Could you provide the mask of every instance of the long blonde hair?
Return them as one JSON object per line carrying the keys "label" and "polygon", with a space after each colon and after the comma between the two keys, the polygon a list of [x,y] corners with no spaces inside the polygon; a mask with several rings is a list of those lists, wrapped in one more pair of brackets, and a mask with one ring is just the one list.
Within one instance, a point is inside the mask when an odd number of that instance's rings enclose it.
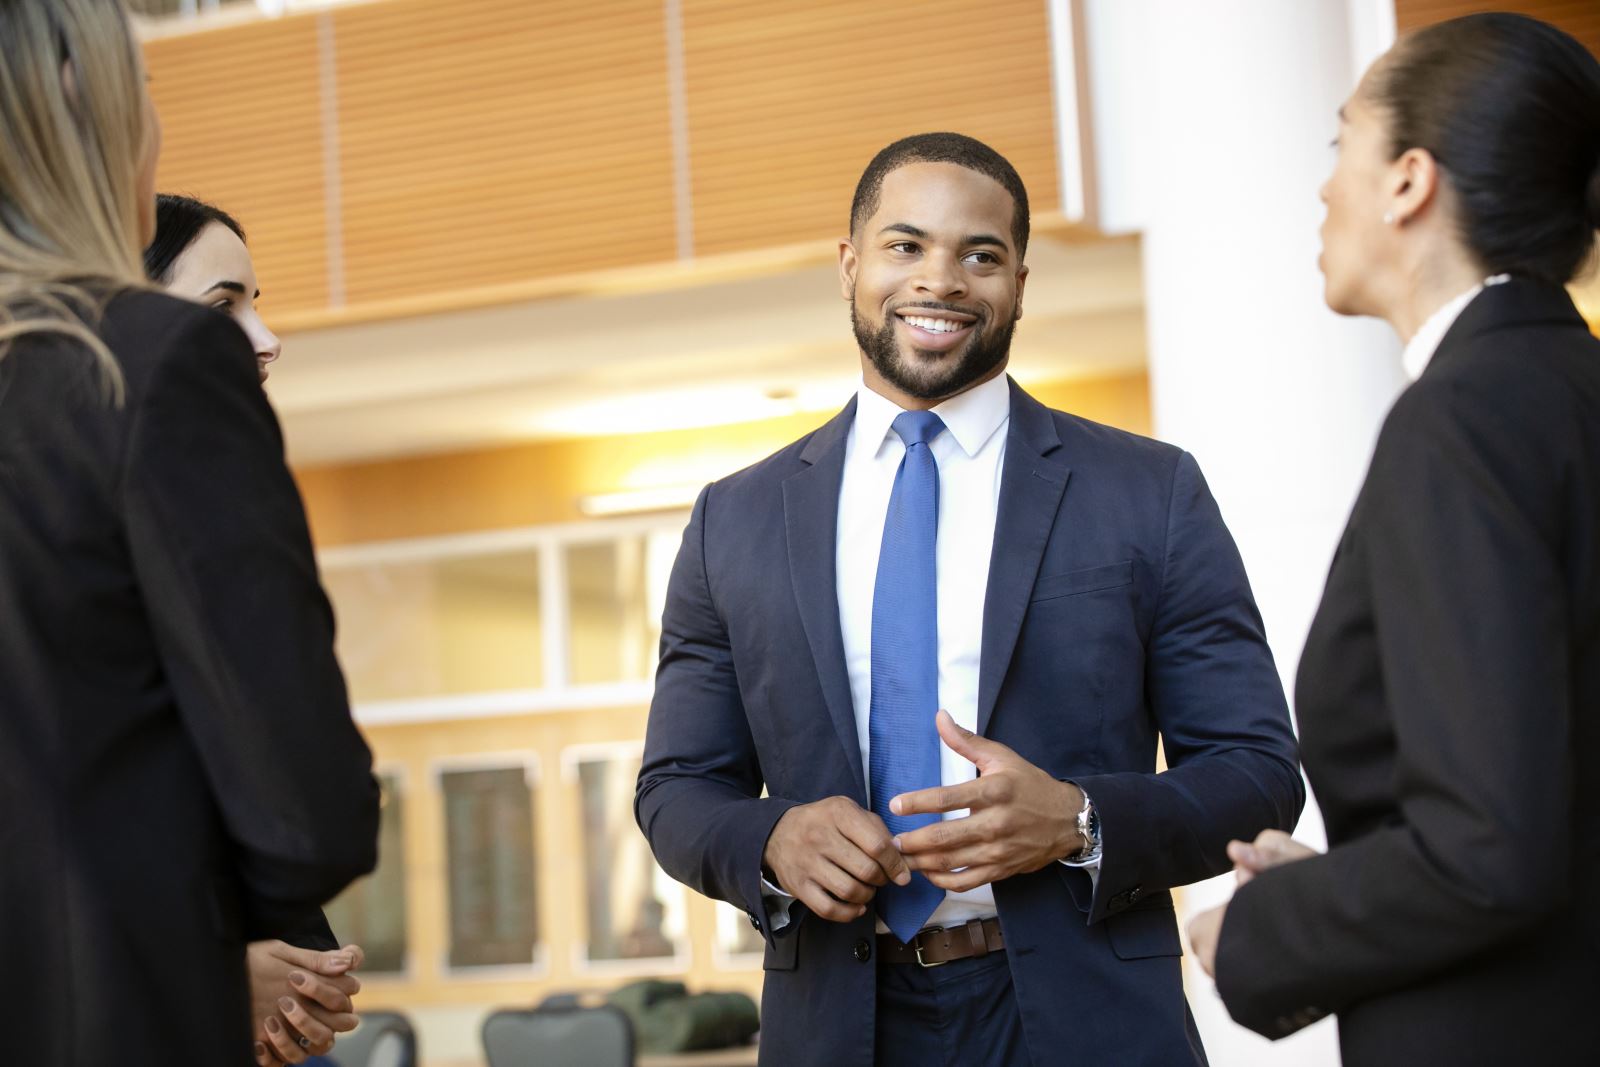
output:
{"label": "long blonde hair", "polygon": [[0,360],[19,338],[42,332],[68,336],[84,344],[101,364],[110,396],[121,400],[121,368],[91,327],[109,296],[124,288],[145,286],[140,255],[139,173],[149,139],[156,135],[147,110],[143,58],[122,0],[0,0],[0,249]]}

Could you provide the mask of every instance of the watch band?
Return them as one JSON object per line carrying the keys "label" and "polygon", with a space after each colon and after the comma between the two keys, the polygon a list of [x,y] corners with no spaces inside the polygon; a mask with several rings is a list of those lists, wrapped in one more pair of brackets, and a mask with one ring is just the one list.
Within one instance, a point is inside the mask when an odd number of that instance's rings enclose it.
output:
{"label": "watch band", "polygon": [[1090,796],[1080,788],[1084,802],[1082,808],[1076,813],[1076,828],[1082,838],[1088,844],[1081,850],[1067,858],[1073,862],[1082,862],[1094,858],[1099,852],[1101,847],[1100,830],[1098,816]]}

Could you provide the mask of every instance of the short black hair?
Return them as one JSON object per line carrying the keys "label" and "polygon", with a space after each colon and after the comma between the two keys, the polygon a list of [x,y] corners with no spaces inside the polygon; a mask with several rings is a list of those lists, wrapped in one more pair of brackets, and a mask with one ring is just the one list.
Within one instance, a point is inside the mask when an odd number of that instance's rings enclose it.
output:
{"label": "short black hair", "polygon": [[1415,147],[1433,154],[1459,196],[1461,237],[1487,272],[1519,274],[1563,285],[1574,278],[1592,254],[1600,221],[1600,63],[1573,37],[1537,19],[1509,13],[1484,13],[1444,21],[1406,35],[1373,72],[1370,96],[1388,118],[1392,159]]}
{"label": "short black hair", "polygon": [[1030,233],[1030,218],[1027,191],[1018,172],[1006,158],[984,143],[962,134],[950,132],[934,132],[913,135],[896,141],[879,151],[868,165],[858,181],[851,205],[850,224],[851,234],[877,210],[884,178],[891,172],[908,164],[926,162],[955,164],[991,178],[1004,187],[1014,200],[1012,234],[1019,256],[1025,255]]}
{"label": "short black hair", "polygon": [[218,207],[192,197],[172,194],[159,194],[156,203],[156,233],[150,245],[144,250],[143,257],[146,276],[160,285],[166,282],[173,265],[206,226],[214,222],[222,224],[244,241],[245,234],[240,224],[230,215]]}

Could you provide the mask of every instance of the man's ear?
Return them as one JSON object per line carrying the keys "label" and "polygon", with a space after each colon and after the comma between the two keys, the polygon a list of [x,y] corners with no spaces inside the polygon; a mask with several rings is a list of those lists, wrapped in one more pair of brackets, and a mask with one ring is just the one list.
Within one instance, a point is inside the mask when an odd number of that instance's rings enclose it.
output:
{"label": "man's ear", "polygon": [[847,237],[839,240],[839,272],[842,298],[847,301],[853,301],[859,262],[858,256],[852,240]]}
{"label": "man's ear", "polygon": [[1014,318],[1019,321],[1023,314],[1023,298],[1026,282],[1030,269],[1025,265],[1017,271],[1017,286]]}

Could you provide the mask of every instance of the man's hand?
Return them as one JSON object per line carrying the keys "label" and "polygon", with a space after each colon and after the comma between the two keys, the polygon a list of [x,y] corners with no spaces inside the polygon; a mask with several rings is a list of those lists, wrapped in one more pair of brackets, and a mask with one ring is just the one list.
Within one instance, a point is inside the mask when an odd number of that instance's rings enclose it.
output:
{"label": "man's hand", "polygon": [[275,940],[252,942],[247,949],[247,967],[250,986],[255,1062],[262,1067],[303,1063],[310,1055],[321,1055],[333,1048],[334,1034],[354,1029],[357,1023],[352,998],[360,989],[360,981],[351,973],[362,964],[363,952],[354,944],[332,952],[303,949]]}
{"label": "man's hand", "polygon": [[1238,884],[1243,885],[1261,872],[1274,867],[1319,855],[1315,850],[1295,840],[1281,830],[1270,829],[1261,832],[1252,844],[1234,839],[1227,847],[1227,855],[1234,862]]}
{"label": "man's hand", "polygon": [[897,816],[971,809],[965,818],[942,821],[898,836],[895,843],[912,869],[922,871],[933,884],[948,891],[965,891],[1020,873],[1030,872],[1083,850],[1088,845],[1076,828],[1074,815],[1083,805],[1083,794],[1076,786],[1056,780],[1003,745],[961,728],[946,711],[940,710],[937,719],[938,732],[948,747],[977,766],[980,776],[967,784],[909,792],[891,799],[891,809]]}
{"label": "man's hand", "polygon": [[1206,974],[1215,978],[1215,958],[1227,907],[1227,903],[1199,913],[1190,920],[1187,928],[1193,952],[1197,961]]}
{"label": "man's hand", "polygon": [[778,886],[804,903],[812,913],[828,921],[849,922],[863,915],[878,888],[892,880],[901,886],[909,883],[911,875],[883,822],[876,814],[865,810],[846,797],[836,796],[789,809],[774,826],[763,855],[763,866],[772,873]]}

